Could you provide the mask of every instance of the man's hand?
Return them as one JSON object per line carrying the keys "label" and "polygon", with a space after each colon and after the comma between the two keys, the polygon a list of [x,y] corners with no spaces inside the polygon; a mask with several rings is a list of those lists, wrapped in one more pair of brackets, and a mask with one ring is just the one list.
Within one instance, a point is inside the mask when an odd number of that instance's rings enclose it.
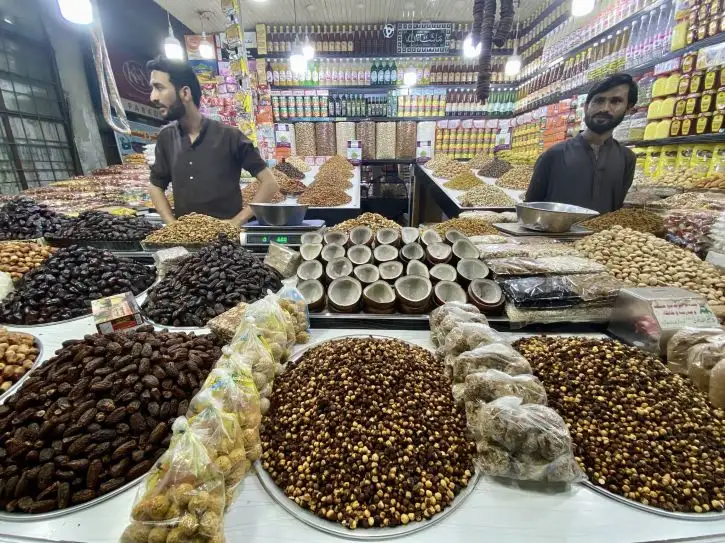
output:
{"label": "man's hand", "polygon": [[236,227],[240,227],[241,225],[244,221],[238,215],[230,219],[224,220],[224,222],[228,223]]}

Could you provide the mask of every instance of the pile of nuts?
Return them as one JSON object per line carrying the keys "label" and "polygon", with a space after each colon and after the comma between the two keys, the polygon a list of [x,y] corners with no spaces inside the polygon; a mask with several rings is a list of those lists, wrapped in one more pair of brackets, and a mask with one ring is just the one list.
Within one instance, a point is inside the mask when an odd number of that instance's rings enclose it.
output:
{"label": "pile of nuts", "polygon": [[329,342],[307,351],[298,362],[276,378],[274,395],[262,435],[264,450],[261,464],[279,487],[300,506],[325,519],[340,523],[349,529],[401,525],[430,518],[450,505],[472,476],[474,445],[466,435],[466,419],[462,409],[454,406],[449,381],[444,376],[442,366],[429,351],[394,339],[348,338]]}
{"label": "pile of nuts", "polygon": [[712,172],[714,173],[708,174],[694,184],[696,188],[705,189],[725,189],[725,174],[721,172]]}
{"label": "pile of nuts", "polygon": [[148,244],[171,245],[202,244],[215,240],[219,234],[224,234],[232,238],[237,238],[240,232],[239,228],[234,226],[229,223],[213,217],[195,213],[191,213],[180,217],[177,221],[158,230],[146,237],[143,241]]}
{"label": "pile of nuts", "polygon": [[652,207],[673,209],[677,208],[698,209],[716,209],[720,210],[725,209],[725,194],[714,192],[684,192],[686,193],[677,194],[661,200],[649,203]]}
{"label": "pile of nuts", "polygon": [[42,264],[26,274],[21,285],[4,299],[0,309],[0,322],[11,324],[30,325],[51,323],[91,314],[91,301],[115,294],[131,291],[134,295],[138,295],[152,284],[155,278],[155,269],[122,257],[115,257],[111,252],[94,248],[74,245],[67,248],[59,249]]}
{"label": "pile of nuts", "polygon": [[401,226],[379,214],[370,212],[365,212],[357,217],[343,221],[334,226],[332,229],[347,232],[359,226],[366,226],[372,229],[374,233],[383,228],[398,228]]}
{"label": "pile of nuts", "polygon": [[38,357],[39,351],[32,336],[28,334],[16,332],[10,332],[4,328],[0,330],[0,392],[5,392],[24,375],[30,370]]}
{"label": "pile of nuts", "polygon": [[531,362],[534,372],[544,384],[549,404],[567,421],[575,447],[575,455],[592,483],[626,498],[665,510],[698,513],[723,510],[725,506],[725,443],[723,414],[709,406],[706,395],[699,392],[683,377],[672,373],[655,358],[639,350],[616,341],[571,337],[550,337],[523,338],[513,345]]}
{"label": "pile of nuts", "polygon": [[299,156],[291,156],[285,159],[285,163],[287,163],[293,166],[301,172],[305,173],[311,171],[311,166],[305,162],[303,158]]}
{"label": "pile of nuts", "polygon": [[313,183],[298,199],[298,203],[308,205],[312,207],[336,207],[346,205],[352,201],[352,197],[342,190],[334,189],[322,184],[315,186]]}
{"label": "pile of nuts", "polygon": [[666,286],[681,287],[703,295],[711,303],[716,305],[725,303],[725,279],[719,270],[714,266],[701,260],[695,255],[653,235],[618,226],[589,236],[576,244],[576,248],[590,258],[607,266],[613,276],[633,286],[645,287],[652,286]]}
{"label": "pile of nuts", "polygon": [[287,195],[297,195],[303,193],[308,187],[300,180],[289,177],[277,169],[273,169],[272,172],[276,179],[279,187],[279,192],[286,196]]}
{"label": "pile of nuts", "polygon": [[52,254],[53,249],[50,247],[31,242],[2,242],[0,245],[0,271],[10,273],[13,280],[17,280],[30,270],[39,266]]}
{"label": "pile of nuts", "polygon": [[449,179],[453,178],[459,174],[470,173],[468,166],[464,163],[445,157],[440,158],[435,158],[426,164],[426,167],[432,170],[433,175],[440,178]]}
{"label": "pile of nuts", "polygon": [[169,444],[171,426],[175,418],[186,413],[189,401],[199,389],[221,352],[209,337],[183,333],[155,332],[151,326],[143,326],[132,332],[88,335],[84,339],[67,341],[54,357],[33,371],[20,388],[0,409],[0,468],[2,475],[0,507],[10,512],[41,513],[87,502],[116,489],[146,473]]}
{"label": "pile of nuts", "polygon": [[698,180],[702,179],[702,174],[696,170],[692,169],[681,170],[683,169],[655,177],[644,176],[639,185],[646,186],[675,187],[678,188],[689,188],[695,185]]}
{"label": "pile of nuts", "polygon": [[70,240],[128,241],[138,241],[143,239],[158,228],[142,217],[117,215],[98,211],[84,211],[77,217],[67,219],[57,228],[50,232],[46,231],[45,235],[52,238]]}
{"label": "pile of nuts", "polygon": [[498,178],[510,170],[512,166],[509,162],[499,159],[494,159],[494,160],[484,165],[480,170],[478,174],[485,177],[494,178]]}
{"label": "pile of nuts", "polygon": [[466,171],[457,175],[450,180],[444,183],[444,187],[455,190],[468,190],[474,187],[485,184],[469,170]]}
{"label": "pile of nuts", "polygon": [[435,231],[444,238],[446,231],[453,229],[457,230],[467,236],[488,235],[494,235],[500,232],[489,223],[484,220],[472,218],[454,218],[434,225]]}
{"label": "pile of nuts", "polygon": [[632,208],[622,208],[613,212],[607,213],[581,223],[581,226],[596,231],[600,231],[605,230],[617,225],[639,231],[654,234],[660,234],[663,230],[663,219],[657,214],[640,209]]}
{"label": "pile of nuts", "polygon": [[282,162],[277,164],[274,169],[280,172],[293,179],[301,180],[305,178],[305,174],[294,166],[288,162]]}
{"label": "pile of nuts", "polygon": [[326,161],[319,169],[314,181],[298,199],[298,203],[305,204],[315,207],[335,207],[349,204],[352,200],[351,196],[344,191],[352,187],[351,179],[353,166],[344,158],[336,154]]}
{"label": "pile of nuts", "polygon": [[[242,191],[242,197],[245,204],[252,202],[262,184],[256,179],[248,184]],[[278,203],[284,201],[286,198],[282,192],[278,190],[272,197],[270,200],[270,203]]]}
{"label": "pile of nuts", "polygon": [[515,207],[515,201],[499,188],[484,183],[469,190],[462,195],[457,197],[462,207]]}
{"label": "pile of nuts", "polygon": [[36,202],[26,197],[17,197],[4,204],[0,210],[0,240],[34,239],[42,237],[44,232],[58,229],[65,219],[43,205]]}
{"label": "pile of nuts", "polygon": [[470,160],[466,163],[468,168],[473,170],[477,170],[486,167],[494,161],[495,159],[485,152],[481,152],[475,156]]}
{"label": "pile of nuts", "polygon": [[515,190],[527,190],[529,186],[533,173],[533,167],[525,165],[515,165],[507,172],[500,176],[496,183],[500,187]]}
{"label": "pile of nuts", "polygon": [[185,259],[150,290],[142,307],[144,314],[157,323],[170,326],[204,326],[207,321],[242,302],[252,302],[265,296],[267,289],[277,291],[281,286],[280,278],[276,271],[262,263],[250,252],[234,243],[223,235],[217,240]]}
{"label": "pile of nuts", "polygon": [[295,135],[295,145],[297,153],[302,156],[316,156],[318,155],[315,142],[315,132],[314,123],[308,122],[294,123]]}

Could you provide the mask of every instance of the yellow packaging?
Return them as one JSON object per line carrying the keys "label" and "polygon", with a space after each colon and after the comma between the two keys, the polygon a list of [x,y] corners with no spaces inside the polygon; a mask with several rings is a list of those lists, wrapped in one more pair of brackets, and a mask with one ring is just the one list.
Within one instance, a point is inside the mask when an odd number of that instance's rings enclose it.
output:
{"label": "yellow packaging", "polygon": [[678,146],[677,151],[676,170],[685,170],[689,168],[693,152],[693,146],[690,144],[683,144]]}
{"label": "yellow packaging", "polygon": [[690,163],[690,169],[697,171],[698,173],[705,174],[708,170],[714,154],[714,144],[698,144],[693,146],[693,151]]}
{"label": "yellow packaging", "polygon": [[675,25],[672,31],[670,51],[676,51],[685,47],[686,45],[686,40],[688,24],[687,20]]}
{"label": "yellow packaging", "polygon": [[678,153],[678,149],[676,145],[662,146],[660,158],[655,175],[657,177],[671,175],[675,172]]}
{"label": "yellow packaging", "polygon": [[677,93],[680,80],[680,73],[675,72],[665,79],[664,95],[672,95]]}
{"label": "yellow packaging", "polygon": [[659,168],[659,164],[661,157],[661,147],[652,146],[647,148],[647,155],[645,159],[644,172],[645,176],[650,177],[654,177]]}
{"label": "yellow packaging", "polygon": [[647,119],[657,119],[662,117],[661,113],[661,108],[663,103],[663,99],[657,99],[652,101],[648,107],[647,115]]}
{"label": "yellow packaging", "polygon": [[672,117],[674,114],[675,104],[677,100],[674,96],[669,96],[663,100],[659,110],[659,117],[661,118],[668,117]]}
{"label": "yellow packaging", "polygon": [[711,159],[709,168],[707,173],[710,174],[725,173],[725,144],[716,144],[713,148],[713,155]]}
{"label": "yellow packaging", "polygon": [[657,135],[658,121],[647,123],[647,127],[645,129],[643,139],[648,140],[657,139]]}
{"label": "yellow packaging", "polygon": [[663,77],[658,77],[655,81],[652,87],[652,97],[654,98],[663,96],[665,94],[667,83],[667,78]]}

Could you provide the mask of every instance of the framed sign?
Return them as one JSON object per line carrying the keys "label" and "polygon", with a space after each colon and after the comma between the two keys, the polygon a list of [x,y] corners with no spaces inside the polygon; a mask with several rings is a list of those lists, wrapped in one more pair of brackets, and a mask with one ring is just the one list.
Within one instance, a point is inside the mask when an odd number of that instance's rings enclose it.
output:
{"label": "framed sign", "polygon": [[414,53],[447,54],[450,52],[450,39],[453,25],[450,23],[398,23],[397,42],[397,53]]}

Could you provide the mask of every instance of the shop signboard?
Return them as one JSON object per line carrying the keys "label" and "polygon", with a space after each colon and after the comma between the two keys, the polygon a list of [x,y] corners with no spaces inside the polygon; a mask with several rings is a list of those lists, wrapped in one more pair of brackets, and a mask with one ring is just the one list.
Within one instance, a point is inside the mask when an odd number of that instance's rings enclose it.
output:
{"label": "shop signboard", "polygon": [[[161,128],[140,123],[134,122],[128,122],[131,129],[131,134],[127,135],[114,132],[122,163],[126,163],[126,157],[133,154],[143,153],[144,146],[155,143]],[[114,118],[115,124],[120,124],[120,120]]]}
{"label": "shop signboard", "polygon": [[450,51],[450,38],[453,26],[453,23],[398,23],[397,34],[397,52],[403,54],[417,53],[438,54],[448,54]]}

